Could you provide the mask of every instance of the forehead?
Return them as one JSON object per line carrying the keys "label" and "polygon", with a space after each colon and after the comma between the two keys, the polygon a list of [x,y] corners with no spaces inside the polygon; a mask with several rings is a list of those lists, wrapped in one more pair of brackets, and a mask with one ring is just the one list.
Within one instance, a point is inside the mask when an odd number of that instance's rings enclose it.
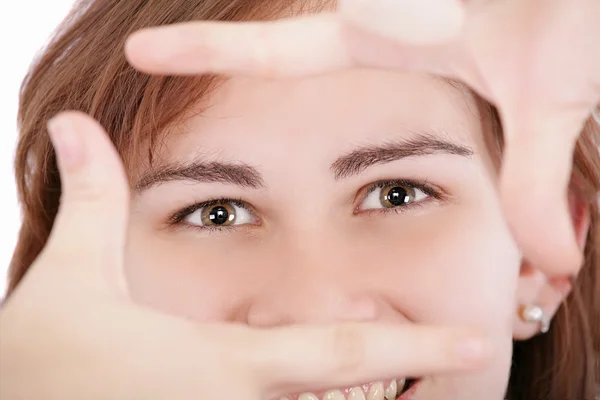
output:
{"label": "forehead", "polygon": [[338,152],[350,147],[375,141],[390,140],[418,131],[434,132],[451,137],[456,142],[477,146],[481,138],[481,122],[473,96],[459,85],[431,76],[368,70],[354,70],[322,76],[295,80],[273,81],[245,78],[233,78],[224,82],[198,108],[198,113],[172,131],[168,138],[165,156],[191,156],[196,152],[208,153],[215,152],[236,155],[257,152],[267,143],[284,150],[300,150],[312,146],[327,147]]}

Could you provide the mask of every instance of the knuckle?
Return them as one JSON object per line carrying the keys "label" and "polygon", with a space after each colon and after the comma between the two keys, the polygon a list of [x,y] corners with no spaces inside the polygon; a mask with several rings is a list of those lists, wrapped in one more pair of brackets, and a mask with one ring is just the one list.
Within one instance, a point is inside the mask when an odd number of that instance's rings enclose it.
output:
{"label": "knuckle", "polygon": [[100,185],[79,181],[74,181],[68,190],[63,193],[64,200],[68,202],[80,202],[96,204],[105,202],[107,195],[110,191]]}
{"label": "knuckle", "polygon": [[233,344],[232,347],[235,347],[235,363],[244,370],[253,370],[254,374],[260,372],[271,364],[269,354],[266,350],[271,348],[271,344],[264,335],[257,331],[244,327],[233,327],[231,333],[233,334],[228,342]]}
{"label": "knuckle", "polygon": [[331,341],[329,350],[331,357],[333,370],[337,373],[342,374],[351,374],[357,371],[364,363],[366,359],[366,339],[363,331],[356,325],[345,325],[334,328],[331,335]]}
{"label": "knuckle", "polygon": [[186,58],[195,60],[201,64],[206,63],[207,61],[213,63],[223,57],[223,51],[220,47],[218,41],[210,35],[198,35],[193,32],[189,32],[188,34],[182,34],[182,38],[186,41],[182,47],[184,49],[183,54]]}
{"label": "knuckle", "polygon": [[118,181],[118,177],[112,177],[107,174],[97,173],[90,173],[75,177],[72,177],[62,189],[63,201],[71,204],[76,203],[90,205],[98,205],[102,207],[116,202],[120,203],[127,202],[128,198],[128,191],[126,185]]}
{"label": "knuckle", "polygon": [[[235,336],[231,342],[235,350],[233,358],[229,358],[229,364],[234,365],[239,377],[247,377],[246,388],[252,388],[253,390],[246,390],[245,396],[263,391],[272,389],[273,385],[277,382],[278,373],[281,372],[281,359],[274,352],[274,348],[271,337],[255,330],[242,328],[238,335]],[[268,396],[263,398],[270,398],[273,396]]]}
{"label": "knuckle", "polygon": [[267,79],[272,79],[277,77],[277,72],[275,56],[274,54],[275,50],[272,36],[267,27],[261,27],[263,26],[257,28],[257,39],[256,43],[252,48],[249,61],[253,69],[261,76]]}

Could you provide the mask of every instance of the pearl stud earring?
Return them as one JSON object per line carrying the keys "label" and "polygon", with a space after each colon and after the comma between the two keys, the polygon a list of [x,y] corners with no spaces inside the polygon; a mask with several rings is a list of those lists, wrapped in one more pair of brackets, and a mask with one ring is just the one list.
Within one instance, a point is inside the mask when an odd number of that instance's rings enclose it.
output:
{"label": "pearl stud earring", "polygon": [[540,306],[534,305],[522,305],[519,310],[519,316],[521,320],[528,323],[532,323],[539,324],[541,333],[547,333],[550,328],[550,319],[546,315],[544,311]]}

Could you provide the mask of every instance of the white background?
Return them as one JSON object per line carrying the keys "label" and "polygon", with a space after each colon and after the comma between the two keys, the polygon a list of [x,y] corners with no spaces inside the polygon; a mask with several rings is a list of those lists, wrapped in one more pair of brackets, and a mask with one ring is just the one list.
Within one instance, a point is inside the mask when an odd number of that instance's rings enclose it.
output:
{"label": "white background", "polygon": [[7,268],[14,248],[19,227],[20,216],[17,204],[12,165],[17,133],[16,121],[19,86],[31,62],[36,54],[45,44],[51,34],[70,9],[74,0],[3,0],[0,12],[0,175],[0,299],[5,292]]}

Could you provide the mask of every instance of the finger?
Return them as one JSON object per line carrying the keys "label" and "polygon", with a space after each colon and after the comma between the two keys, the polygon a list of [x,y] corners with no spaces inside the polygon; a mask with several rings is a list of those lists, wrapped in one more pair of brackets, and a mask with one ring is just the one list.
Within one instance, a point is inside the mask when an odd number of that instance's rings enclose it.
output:
{"label": "finger", "polygon": [[339,10],[344,20],[350,22],[363,29],[404,44],[419,45],[428,45],[448,42],[456,38],[461,31],[464,21],[464,10],[460,2],[456,0],[372,0],[368,1],[360,0],[339,0]]}
{"label": "finger", "polygon": [[219,73],[230,74],[245,74],[272,77],[307,75],[347,67],[352,63],[344,49],[338,21],[334,15],[329,14],[317,16],[259,23],[255,22],[236,23],[214,22],[193,22],[139,31],[130,37],[125,48],[127,56],[132,65],[142,71],[150,73],[185,74]]}
{"label": "finger", "polygon": [[[279,78],[308,76],[357,67],[396,68],[414,69],[450,76],[452,72],[450,68],[457,60],[448,61],[457,54],[444,45],[420,47],[377,36],[371,32],[348,26],[335,14],[321,14],[314,16],[267,22],[254,23],[196,22],[150,29],[137,32],[128,39],[125,50],[130,63],[139,70],[149,73],[181,75],[211,73],[231,75],[245,75],[269,78]],[[398,22],[402,24],[402,14]]]}
{"label": "finger", "polygon": [[[479,366],[490,354],[490,347],[486,342],[472,333],[452,328],[438,328],[410,325],[350,324],[326,327],[297,326],[261,332],[253,354],[259,375],[258,380],[264,382],[268,389],[280,389],[283,383],[287,391],[315,390],[349,386],[386,378],[419,377],[434,373],[469,369]],[[276,396],[283,393],[268,393]]]}
{"label": "finger", "polygon": [[536,266],[551,276],[571,276],[577,274],[582,262],[582,255],[577,243],[574,227],[568,204],[568,190],[572,171],[573,155],[576,142],[586,117],[585,113],[564,111],[546,112],[536,111],[518,114],[514,113],[504,116],[506,144],[501,180],[501,197],[507,220],[514,236],[526,258]]}
{"label": "finger", "polygon": [[69,112],[56,117],[47,124],[56,153],[61,177],[61,204],[48,245],[45,250],[46,264],[84,273],[87,277],[96,282],[98,278],[104,279],[108,277],[122,284],[122,265],[128,207],[129,193],[120,159],[110,140],[100,125],[89,117],[81,113]]}

